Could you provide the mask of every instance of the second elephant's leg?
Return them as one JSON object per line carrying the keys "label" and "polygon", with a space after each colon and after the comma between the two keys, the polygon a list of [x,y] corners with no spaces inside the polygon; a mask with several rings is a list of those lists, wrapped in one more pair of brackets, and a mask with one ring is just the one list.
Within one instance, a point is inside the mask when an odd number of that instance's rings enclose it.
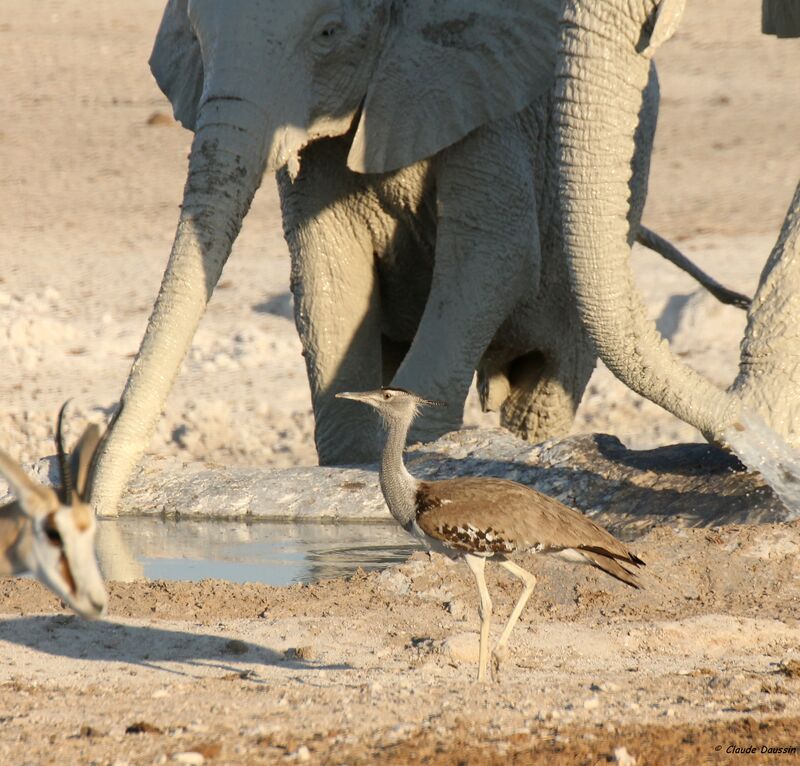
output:
{"label": "second elephant's leg", "polygon": [[515,139],[513,119],[483,127],[440,155],[436,179],[438,216],[435,259],[430,293],[413,341],[391,384],[446,402],[448,407],[427,411],[411,431],[411,439],[430,440],[461,425],[464,401],[480,358],[500,326],[523,294],[536,291],[539,273],[539,247],[531,163],[523,139]]}

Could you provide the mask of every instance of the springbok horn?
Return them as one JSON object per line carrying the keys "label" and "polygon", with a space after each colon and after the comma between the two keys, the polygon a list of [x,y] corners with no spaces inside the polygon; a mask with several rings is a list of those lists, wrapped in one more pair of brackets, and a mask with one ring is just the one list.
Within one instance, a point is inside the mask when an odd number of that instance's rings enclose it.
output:
{"label": "springbok horn", "polygon": [[67,406],[71,400],[69,398],[61,407],[58,414],[55,441],[60,469],[62,490],[64,497],[64,501],[66,505],[71,505],[72,501],[73,485],[71,469],[67,455],[64,449],[62,428],[63,420],[63,416]]}

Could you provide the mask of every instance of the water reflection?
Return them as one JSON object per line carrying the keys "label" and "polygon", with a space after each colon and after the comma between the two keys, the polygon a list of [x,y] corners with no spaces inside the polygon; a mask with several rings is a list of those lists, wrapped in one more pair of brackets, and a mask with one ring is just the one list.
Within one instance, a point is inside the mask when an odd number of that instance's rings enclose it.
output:
{"label": "water reflection", "polygon": [[161,520],[139,516],[99,520],[98,553],[105,574],[109,579],[122,580],[140,579],[197,580],[205,578],[223,579],[235,582],[260,582],[272,585],[285,585],[348,575],[360,567],[366,570],[382,568],[402,561],[421,547],[394,523],[300,523],[257,521],[252,523],[208,520]]}

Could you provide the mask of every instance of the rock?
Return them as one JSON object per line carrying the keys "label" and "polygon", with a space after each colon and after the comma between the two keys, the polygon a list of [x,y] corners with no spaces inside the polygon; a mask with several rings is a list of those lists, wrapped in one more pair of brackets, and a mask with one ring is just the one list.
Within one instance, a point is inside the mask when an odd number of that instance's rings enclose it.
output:
{"label": "rock", "polygon": [[407,576],[393,568],[384,570],[380,575],[379,580],[382,587],[388,591],[402,596],[408,594],[411,588],[411,580]]}
{"label": "rock", "polygon": [[460,633],[449,637],[441,644],[441,653],[450,660],[460,663],[477,663],[479,660],[479,634],[475,633]]}
{"label": "rock", "polygon": [[301,745],[294,754],[299,762],[307,762],[311,760],[310,752],[307,746]]}
{"label": "rock", "polygon": [[[661,524],[680,527],[789,521],[791,515],[757,474],[745,472],[735,458],[710,444],[686,444],[641,451],[628,450],[616,437],[600,434],[576,436],[529,445],[501,429],[468,429],[448,434],[433,443],[411,447],[407,459],[410,471],[423,480],[468,475],[486,475],[518,480],[579,509],[623,539],[632,539]],[[192,517],[310,519],[390,519],[378,485],[377,466],[268,468],[239,467],[213,468],[203,463],[185,463],[170,457],[149,457],[142,464],[121,501],[120,513]],[[56,478],[54,457],[35,464],[36,477]],[[0,481],[0,503],[6,486]]]}

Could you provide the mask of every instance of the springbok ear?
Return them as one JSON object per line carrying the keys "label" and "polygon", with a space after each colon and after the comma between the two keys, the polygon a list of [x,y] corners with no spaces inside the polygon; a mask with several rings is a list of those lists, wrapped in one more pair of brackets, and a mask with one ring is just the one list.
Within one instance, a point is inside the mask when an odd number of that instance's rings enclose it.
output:
{"label": "springbok ear", "polygon": [[542,95],[553,83],[560,0],[425,0],[408,0],[397,9],[366,95],[362,113],[348,159],[350,169],[363,173],[385,172],[404,167],[432,155],[453,144],[481,125],[516,113]]}
{"label": "springbok ear", "polygon": [[79,498],[85,499],[91,465],[98,446],[101,440],[99,426],[91,423],[84,431],[71,455],[71,471],[75,484],[75,490]]}
{"label": "springbok ear", "polygon": [[0,473],[8,482],[19,502],[20,507],[30,516],[40,516],[53,510],[58,506],[58,501],[52,489],[43,486],[32,480],[23,470],[20,465],[5,452],[0,449]]}
{"label": "springbok ear", "polygon": [[159,87],[171,102],[175,118],[187,129],[194,130],[197,116],[197,110],[202,91],[204,77],[200,46],[193,32],[188,18],[187,7],[188,0],[169,0],[165,9],[150,58],[149,65]]}

